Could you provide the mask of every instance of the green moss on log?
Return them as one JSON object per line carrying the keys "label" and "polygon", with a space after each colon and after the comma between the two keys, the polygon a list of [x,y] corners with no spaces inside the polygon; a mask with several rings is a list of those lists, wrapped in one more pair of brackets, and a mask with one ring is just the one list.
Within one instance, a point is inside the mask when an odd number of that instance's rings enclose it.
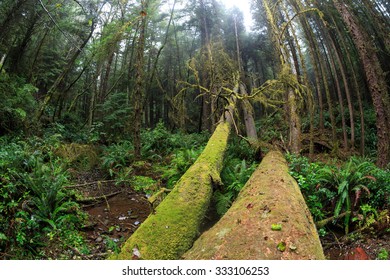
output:
{"label": "green moss on log", "polygon": [[223,160],[223,156],[227,145],[230,128],[228,123],[222,122],[217,127],[204,150],[197,160],[182,177],[177,183],[173,189],[149,217],[145,220],[139,228],[125,243],[118,255],[110,258],[115,259],[179,259],[183,253],[189,249],[198,235],[200,226],[210,202],[212,194],[212,183],[220,180],[220,172],[222,168]]}
{"label": "green moss on log", "polygon": [[[248,181],[232,206],[216,225],[201,235],[194,245],[182,258],[187,259],[324,259],[323,250],[313,220],[298,186],[294,179],[288,173],[288,167],[283,156],[280,152],[270,151]],[[275,230],[275,225],[280,225],[280,230]]]}

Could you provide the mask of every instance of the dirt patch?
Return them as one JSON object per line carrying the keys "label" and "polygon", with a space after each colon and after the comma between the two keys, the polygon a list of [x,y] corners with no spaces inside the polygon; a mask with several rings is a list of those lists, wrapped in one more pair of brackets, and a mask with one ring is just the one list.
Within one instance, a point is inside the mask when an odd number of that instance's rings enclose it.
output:
{"label": "dirt patch", "polygon": [[328,260],[361,260],[365,259],[374,260],[378,258],[380,251],[384,249],[390,252],[390,235],[387,234],[380,237],[371,237],[368,235],[363,235],[358,238],[342,242],[338,241],[334,238],[329,237],[323,238],[321,240],[323,244],[324,250],[325,255]]}
{"label": "dirt patch", "polygon": [[149,205],[145,199],[144,195],[124,187],[121,192],[110,198],[93,206],[88,206],[85,210],[89,216],[88,224],[84,228],[85,233],[89,244],[92,251],[90,256],[105,257],[105,253],[118,250],[123,242],[127,240],[131,235],[141,224],[147,217],[150,211]]}
{"label": "dirt patch", "polygon": [[150,212],[150,207],[145,194],[134,191],[130,185],[125,183],[117,184],[113,181],[107,180],[96,180],[100,177],[98,172],[95,174],[82,174],[78,179],[79,184],[74,188],[78,194],[82,209],[88,214],[88,218],[82,230],[89,249],[89,253],[82,256],[83,259],[105,259],[110,253],[118,250],[121,246],[142,223],[148,216]]}

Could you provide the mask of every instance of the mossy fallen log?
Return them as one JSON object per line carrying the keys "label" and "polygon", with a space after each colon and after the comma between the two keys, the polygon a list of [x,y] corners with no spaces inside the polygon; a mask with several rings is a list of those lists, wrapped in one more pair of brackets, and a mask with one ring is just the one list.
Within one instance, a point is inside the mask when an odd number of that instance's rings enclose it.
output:
{"label": "mossy fallen log", "polygon": [[212,228],[202,234],[196,241],[191,249],[183,255],[183,259],[310,259],[324,259],[323,250],[313,220],[298,186],[294,179],[288,173],[288,167],[281,152],[271,151],[264,158],[262,162],[250,178],[229,210]]}
{"label": "mossy fallen log", "polygon": [[227,144],[230,131],[230,124],[225,121],[221,121],[209,141],[203,152],[177,183],[173,189],[159,205],[151,215],[146,219],[135,233],[126,241],[118,255],[110,257],[113,259],[179,259],[183,253],[187,251],[192,245],[194,241],[199,234],[199,228],[202,222],[211,200],[213,184],[220,182],[220,173],[223,166],[223,157]]}

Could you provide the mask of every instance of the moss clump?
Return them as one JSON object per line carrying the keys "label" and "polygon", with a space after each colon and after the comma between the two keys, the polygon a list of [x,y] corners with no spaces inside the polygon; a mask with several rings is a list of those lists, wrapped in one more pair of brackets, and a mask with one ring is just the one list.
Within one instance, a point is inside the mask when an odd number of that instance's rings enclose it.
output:
{"label": "moss clump", "polygon": [[275,231],[281,231],[282,229],[282,225],[280,224],[272,224],[271,227],[272,230]]}
{"label": "moss clump", "polygon": [[89,170],[98,164],[99,158],[96,151],[95,147],[91,145],[86,145],[75,143],[71,143],[69,144],[63,144],[56,149],[55,154],[60,157],[66,160],[69,166],[74,167],[80,170]]}

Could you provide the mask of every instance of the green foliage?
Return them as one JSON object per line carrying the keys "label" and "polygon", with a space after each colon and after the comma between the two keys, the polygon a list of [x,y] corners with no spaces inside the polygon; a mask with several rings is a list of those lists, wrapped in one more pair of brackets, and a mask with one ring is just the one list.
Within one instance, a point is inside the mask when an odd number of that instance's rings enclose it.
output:
{"label": "green foliage", "polygon": [[209,136],[207,133],[195,134],[191,134],[187,135],[182,133],[172,133],[164,126],[163,122],[160,121],[153,130],[147,129],[142,131],[141,136],[141,142],[143,143],[142,150],[142,155],[146,158],[160,158],[164,156],[168,155],[173,152],[177,149],[181,149],[183,148],[187,149],[196,148],[204,146],[207,141]]}
{"label": "green foliage", "polygon": [[[67,174],[64,168],[65,164],[53,154],[52,143],[53,139],[48,138],[46,142],[38,138],[32,138],[27,141],[23,141],[16,138],[8,138],[2,137],[0,141],[0,195],[2,199],[0,203],[0,251],[8,254],[12,252],[11,258],[34,258],[47,238],[52,239],[57,236],[61,236],[65,230],[72,231],[80,224],[83,218],[76,203],[71,201],[63,186],[67,183]],[[61,242],[66,242],[63,237]]]}
{"label": "green foliage", "polygon": [[31,118],[34,114],[35,109],[37,108],[37,104],[33,96],[33,94],[38,90],[33,85],[25,83],[23,80],[18,77],[11,77],[3,71],[0,75],[0,135],[6,133],[22,130],[29,124]]}
{"label": "green foliage", "polygon": [[[166,128],[162,122],[159,122],[156,127],[152,130],[148,129],[142,131],[141,136],[141,143],[143,143],[141,154],[145,157],[152,157],[156,155],[162,156],[170,153],[176,147],[180,145],[180,142],[174,137],[172,135]],[[175,142],[178,141],[178,143]]]}
{"label": "green foliage", "polygon": [[214,194],[214,199],[216,203],[216,211],[221,216],[227,211],[256,168],[257,165],[254,161],[254,151],[247,145],[238,141],[233,139],[228,147],[224,167],[221,173],[221,178],[224,185],[223,190],[217,190]]}
{"label": "green foliage", "polygon": [[120,240],[115,240],[107,236],[106,235],[104,239],[105,243],[105,244],[108,250],[112,251],[113,253],[118,254],[120,251],[120,246],[118,245],[118,241]]}
{"label": "green foliage", "polygon": [[380,260],[389,260],[389,253],[385,248],[381,248],[379,252],[378,251],[377,259]]}
{"label": "green foliage", "polygon": [[146,193],[147,194],[151,194],[155,191],[157,190],[157,182],[153,179],[149,177],[145,176],[133,176],[131,180],[132,185],[134,189],[134,190]]}
{"label": "green foliage", "polygon": [[[388,208],[389,202],[389,188],[390,173],[386,170],[379,169],[370,161],[365,158],[359,158],[353,157],[340,167],[328,164],[310,163],[306,157],[303,157],[287,154],[287,158],[290,164],[290,173],[297,181],[305,198],[307,204],[313,216],[316,221],[324,219],[331,213],[336,216],[343,212],[348,212],[344,219],[344,229],[348,233],[351,222],[356,222],[356,225],[360,227],[366,226],[376,219],[378,210]],[[359,205],[362,205],[357,209],[364,219],[350,217]]]}
{"label": "green foliage", "polygon": [[318,180],[317,175],[323,166],[317,163],[310,163],[308,158],[304,157],[296,156],[292,154],[287,154],[286,157],[290,164],[290,173],[296,180],[298,184],[315,221],[318,221],[324,219],[328,213],[324,210],[329,207],[333,198],[335,197],[336,193],[330,189],[321,185]]}
{"label": "green foliage", "polygon": [[[343,211],[347,212],[347,213],[344,219],[345,232],[348,233],[350,224],[351,212],[358,203],[361,198],[363,190],[367,195],[371,195],[367,187],[369,181],[374,179],[370,175],[374,167],[370,162],[365,161],[359,162],[358,158],[351,158],[342,168],[338,170],[329,167],[325,167],[319,170],[318,178],[319,182],[332,188],[337,191],[336,204],[334,211],[334,216],[336,217]],[[353,202],[352,200],[352,195],[355,195]]]}
{"label": "green foliage", "polygon": [[130,141],[122,140],[124,141],[119,142],[115,144],[112,144],[104,148],[101,156],[102,168],[112,177],[120,173],[122,170],[130,165],[134,158],[133,153],[134,147]]}
{"label": "green foliage", "polygon": [[104,102],[104,103],[98,106],[98,108],[100,119],[96,120],[101,122],[102,126],[98,128],[100,133],[100,138],[103,138],[109,141],[118,141],[119,139],[123,139],[124,135],[126,135],[126,124],[127,124],[131,114],[131,108],[128,104],[128,94],[121,92],[111,93]]}
{"label": "green foliage", "polygon": [[376,209],[370,205],[366,204],[364,204],[360,206],[359,213],[361,213],[361,215],[357,215],[359,216],[353,218],[352,221],[354,222],[358,222],[359,229],[360,228],[368,228],[372,225],[377,222],[378,217],[378,213]]}
{"label": "green foliage", "polygon": [[287,135],[288,128],[288,124],[284,119],[282,113],[278,110],[273,113],[269,115],[264,116],[256,125],[262,133],[261,132],[261,137],[263,141],[268,142],[279,141],[281,138],[286,139]]}
{"label": "green foliage", "polygon": [[172,188],[180,178],[186,171],[196,160],[201,153],[204,148],[200,148],[194,149],[179,149],[174,152],[173,157],[169,166],[164,169],[162,177],[164,181],[166,181],[166,188]]}

